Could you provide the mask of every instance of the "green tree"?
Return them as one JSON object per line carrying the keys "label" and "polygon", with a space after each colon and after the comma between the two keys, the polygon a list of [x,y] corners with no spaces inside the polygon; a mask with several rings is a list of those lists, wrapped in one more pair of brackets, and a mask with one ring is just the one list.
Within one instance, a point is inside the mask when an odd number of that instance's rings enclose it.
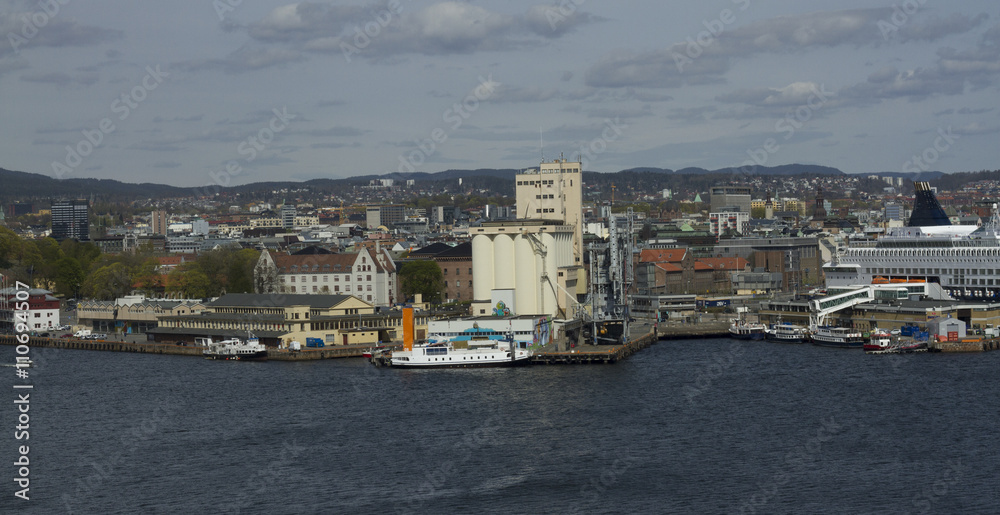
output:
{"label": "green tree", "polygon": [[254,268],[260,256],[260,252],[250,249],[242,249],[232,253],[229,265],[227,269],[227,285],[226,289],[227,293],[253,293],[254,284],[253,279],[253,274]]}
{"label": "green tree", "polygon": [[15,260],[20,261],[20,257],[22,253],[22,240],[18,237],[16,233],[5,227],[0,226],[0,269],[5,269],[9,268],[14,264]]}
{"label": "green tree", "polygon": [[439,302],[444,288],[443,273],[436,262],[422,260],[420,261],[406,262],[398,273],[400,288],[403,296],[408,299],[413,298],[415,294],[422,294],[424,301]]}
{"label": "green tree", "polygon": [[205,272],[201,270],[195,262],[183,264],[171,271],[168,277],[167,291],[171,293],[177,293],[186,298],[203,298],[212,296],[211,292],[219,288]]}
{"label": "green tree", "polygon": [[100,267],[86,277],[81,288],[81,292],[84,297],[100,300],[113,300],[128,294],[132,291],[132,279],[126,266],[120,262],[114,262]]}
{"label": "green tree", "polygon": [[55,282],[57,292],[68,297],[76,296],[86,278],[86,273],[80,264],[76,259],[69,257],[64,257],[55,262],[56,270]]}

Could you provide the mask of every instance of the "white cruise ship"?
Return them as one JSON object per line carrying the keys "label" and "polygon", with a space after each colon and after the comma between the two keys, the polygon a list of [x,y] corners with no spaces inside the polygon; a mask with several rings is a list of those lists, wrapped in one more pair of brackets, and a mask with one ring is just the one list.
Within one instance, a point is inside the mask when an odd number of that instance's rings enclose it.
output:
{"label": "white cruise ship", "polygon": [[910,226],[893,228],[875,242],[853,244],[823,268],[828,288],[873,284],[935,283],[954,299],[1000,299],[1000,218],[995,205],[991,219],[981,226],[965,225],[946,225],[947,218],[926,182],[916,182],[917,194]]}

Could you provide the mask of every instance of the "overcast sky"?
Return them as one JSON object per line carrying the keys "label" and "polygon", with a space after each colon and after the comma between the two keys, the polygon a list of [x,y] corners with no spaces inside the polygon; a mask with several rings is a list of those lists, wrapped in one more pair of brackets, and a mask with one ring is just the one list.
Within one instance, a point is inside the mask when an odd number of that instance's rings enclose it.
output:
{"label": "overcast sky", "polygon": [[560,156],[585,160],[585,169],[608,173],[641,165],[674,169],[805,163],[835,166],[849,173],[932,170],[955,172],[1000,168],[998,137],[1000,130],[1000,6],[994,1],[782,1],[728,0],[678,2],[566,0],[561,3],[420,1],[291,3],[247,0],[95,1],[68,0],[0,1],[0,167],[61,177],[88,177],[194,186],[467,168],[524,168]]}

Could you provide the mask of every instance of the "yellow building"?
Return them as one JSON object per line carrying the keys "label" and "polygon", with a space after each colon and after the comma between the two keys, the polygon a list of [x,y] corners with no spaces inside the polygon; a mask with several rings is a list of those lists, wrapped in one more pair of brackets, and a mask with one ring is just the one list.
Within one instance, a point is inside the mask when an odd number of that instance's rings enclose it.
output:
{"label": "yellow building", "polygon": [[[304,344],[309,338],[319,338],[327,345],[372,344],[400,340],[402,331],[402,313],[398,310],[384,310],[376,313],[373,305],[349,295],[237,294],[228,294],[206,304],[204,311],[196,314],[158,317],[159,326],[147,332],[157,342],[193,342],[195,337],[246,337],[248,331],[257,336],[261,342],[270,347],[285,347],[293,340]],[[428,316],[422,313],[415,316],[415,326],[418,339],[426,336]]]}

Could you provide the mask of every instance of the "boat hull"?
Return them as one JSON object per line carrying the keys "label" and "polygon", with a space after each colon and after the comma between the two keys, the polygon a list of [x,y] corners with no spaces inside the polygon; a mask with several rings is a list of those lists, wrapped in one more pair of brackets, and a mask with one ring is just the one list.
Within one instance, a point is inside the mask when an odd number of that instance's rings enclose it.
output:
{"label": "boat hull", "polygon": [[397,368],[417,369],[440,368],[489,368],[525,366],[531,363],[530,358],[520,358],[513,361],[509,360],[497,361],[490,361],[474,362],[470,361],[462,362],[442,362],[438,363],[414,362],[401,362],[394,359],[390,362],[390,366]]}
{"label": "boat hull", "polygon": [[207,353],[204,355],[206,359],[219,360],[244,361],[265,361],[268,359],[268,355],[267,351],[262,351],[258,352],[245,354],[209,354]]}
{"label": "boat hull", "polygon": [[765,339],[765,334],[763,331],[757,332],[748,332],[750,333],[742,332],[743,333],[731,331],[729,333],[730,338],[741,340],[752,340],[756,341]]}
{"label": "boat hull", "polygon": [[767,341],[777,343],[800,344],[805,343],[805,337],[784,337],[780,336],[768,335],[766,338]]}
{"label": "boat hull", "polygon": [[818,346],[836,348],[856,348],[860,349],[865,347],[864,341],[851,341],[819,339],[813,338],[811,344]]}

